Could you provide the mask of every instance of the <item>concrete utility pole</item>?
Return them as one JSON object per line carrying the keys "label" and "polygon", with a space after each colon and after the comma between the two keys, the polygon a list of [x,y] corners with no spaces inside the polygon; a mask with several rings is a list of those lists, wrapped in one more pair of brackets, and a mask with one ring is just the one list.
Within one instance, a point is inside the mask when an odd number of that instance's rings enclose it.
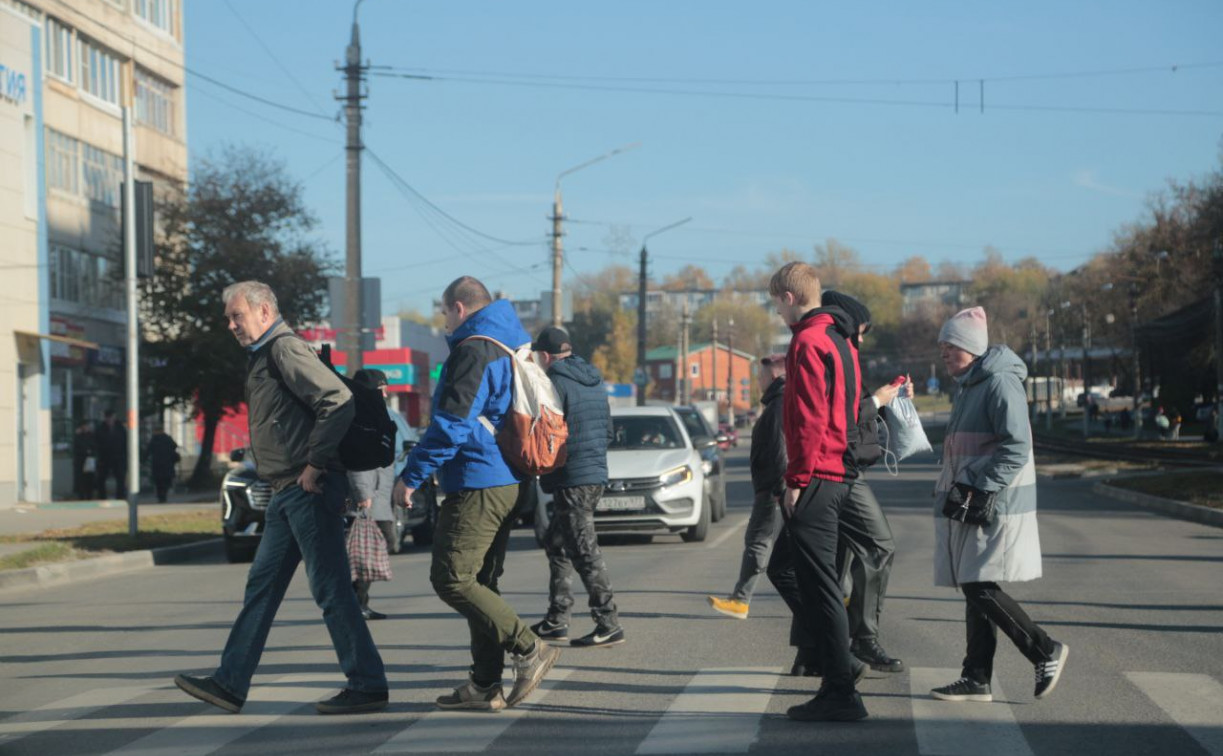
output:
{"label": "concrete utility pole", "polygon": [[707,397],[712,399],[716,405],[718,401],[717,393],[718,375],[718,323],[716,317],[712,321],[712,349],[711,354],[712,358],[710,384]]}
{"label": "concrete utility pole", "polygon": [[127,416],[126,420],[127,436],[127,501],[129,517],[129,536],[136,537],[138,529],[138,514],[137,497],[140,491],[139,418],[139,340],[136,235],[136,216],[134,146],[131,104],[124,106],[122,112],[124,175],[124,250],[125,268],[124,272],[127,310],[126,389]]}
{"label": "concrete utility pole", "polygon": [[357,11],[362,0],[357,0],[354,9],[350,43],[346,50],[345,64],[336,68],[344,72],[346,83],[346,95],[336,98],[343,101],[347,126],[346,154],[347,158],[346,181],[346,253],[344,306],[341,321],[336,327],[338,348],[346,354],[347,374],[351,376],[362,367],[361,315],[362,311],[361,198],[361,153],[363,149],[361,134],[363,99],[362,84],[369,66],[362,64]]}
{"label": "concrete utility pole", "polygon": [[733,398],[735,394],[735,385],[733,371],[734,363],[733,338],[734,320],[732,315],[728,322],[728,330],[727,334],[728,346],[728,376],[727,385],[728,407],[728,424],[733,430],[735,422],[735,412],[733,402]]}
{"label": "concrete utility pole", "polygon": [[[646,242],[651,238],[690,221],[689,217],[647,233],[643,238],[639,261],[637,347],[637,364],[634,377],[637,388],[637,406],[644,406],[646,402],[646,388],[648,384],[648,377],[646,361],[647,331],[647,295],[648,251]],[[559,255],[559,237],[555,237],[555,225],[554,227],[554,255]],[[676,374],[676,400],[679,396],[681,375]],[[555,207],[559,207],[559,176],[558,184]],[[554,286],[559,285],[559,279],[554,276]]]}
{"label": "concrete utility pole", "polygon": [[688,357],[689,353],[689,330],[691,322],[691,318],[688,300],[684,299],[681,318],[681,352],[682,356],[681,365],[684,378],[682,395],[680,404],[688,404],[690,401]]}

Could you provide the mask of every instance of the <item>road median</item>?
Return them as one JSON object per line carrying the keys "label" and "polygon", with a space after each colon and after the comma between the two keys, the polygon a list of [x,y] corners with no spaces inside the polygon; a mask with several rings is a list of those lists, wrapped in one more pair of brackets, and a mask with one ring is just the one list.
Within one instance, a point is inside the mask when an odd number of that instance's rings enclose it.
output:
{"label": "road median", "polygon": [[[1092,492],[1182,519],[1223,528],[1223,477],[1223,471],[1215,469],[1112,478],[1096,483]],[[1160,494],[1174,491],[1180,498],[1169,498]]]}

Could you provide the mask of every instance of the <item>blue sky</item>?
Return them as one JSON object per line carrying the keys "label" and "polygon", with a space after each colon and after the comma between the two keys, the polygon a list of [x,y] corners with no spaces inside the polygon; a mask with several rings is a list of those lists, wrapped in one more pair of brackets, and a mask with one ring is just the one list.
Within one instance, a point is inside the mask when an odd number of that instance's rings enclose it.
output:
{"label": "blue sky", "polygon": [[[737,263],[752,265],[783,247],[807,254],[814,244],[832,237],[857,249],[866,263],[887,270],[911,254],[972,264],[990,244],[1011,260],[1030,255],[1067,270],[1107,246],[1117,229],[1140,218],[1151,192],[1219,167],[1223,141],[1223,4],[1216,2],[845,3],[624,0],[618,3],[364,0],[360,8],[363,54],[371,63],[435,79],[370,78],[365,143],[418,193],[464,224],[513,246],[462,232],[401,192],[369,158],[364,162],[364,272],[382,277],[384,313],[410,306],[424,312],[450,279],[468,272],[515,297],[533,297],[551,286],[548,238],[552,189],[558,173],[628,143],[640,146],[563,178],[568,281],[611,263],[634,264],[643,234],[690,215],[692,222],[649,241],[656,277],[695,262],[719,279]],[[185,4],[188,68],[305,113],[335,116],[341,79],[333,67],[348,41],[353,4],[338,0],[191,0]],[[227,141],[272,148],[305,185],[308,202],[321,220],[320,235],[339,258],[344,244],[343,129],[327,120],[266,106],[189,76],[188,137],[193,158]],[[960,81],[960,113],[952,109],[956,81]]]}

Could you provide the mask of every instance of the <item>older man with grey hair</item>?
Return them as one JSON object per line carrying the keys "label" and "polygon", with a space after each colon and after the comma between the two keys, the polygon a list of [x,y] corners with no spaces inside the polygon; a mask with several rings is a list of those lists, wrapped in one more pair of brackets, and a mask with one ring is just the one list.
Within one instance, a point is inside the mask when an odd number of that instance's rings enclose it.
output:
{"label": "older man with grey hair", "polygon": [[351,584],[342,521],[348,484],[337,458],[339,444],[355,414],[351,393],[341,381],[281,319],[274,292],[262,282],[245,281],[228,286],[223,293],[228,329],[249,353],[246,383],[251,449],[260,477],[272,483],[274,494],[265,513],[265,529],[247,580],[244,604],[232,628],[218,667],[211,677],[176,676],[175,684],[189,695],[236,714],[243,706],[273,621],[299,563],[305,561],[312,596],[320,608],[348,685],[337,695],[315,705],[322,714],[346,714],[384,709],[388,702],[388,687],[383,664],[363,617]]}

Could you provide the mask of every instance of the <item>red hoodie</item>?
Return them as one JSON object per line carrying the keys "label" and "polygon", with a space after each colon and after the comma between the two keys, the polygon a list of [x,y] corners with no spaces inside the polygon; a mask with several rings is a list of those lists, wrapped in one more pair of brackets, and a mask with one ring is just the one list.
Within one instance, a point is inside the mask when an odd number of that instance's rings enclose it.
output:
{"label": "red hoodie", "polygon": [[822,309],[815,309],[791,327],[793,335],[786,357],[786,379],[783,404],[783,427],[789,461],[785,476],[787,485],[792,488],[805,488],[814,478],[842,483],[857,477],[847,437],[849,429],[856,427],[860,392],[858,356],[855,348],[837,330],[832,314]]}

